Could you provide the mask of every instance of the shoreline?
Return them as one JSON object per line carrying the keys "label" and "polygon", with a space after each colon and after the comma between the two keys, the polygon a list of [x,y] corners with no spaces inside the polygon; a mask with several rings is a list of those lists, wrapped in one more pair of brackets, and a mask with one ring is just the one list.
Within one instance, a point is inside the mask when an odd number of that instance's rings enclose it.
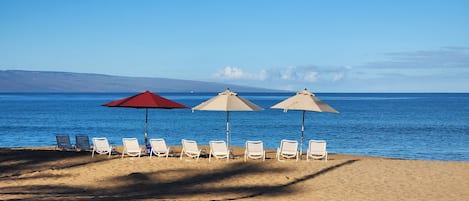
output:
{"label": "shoreline", "polygon": [[[139,158],[129,157],[122,159],[120,155],[113,155],[110,159],[103,155],[98,155],[92,158],[90,152],[56,151],[32,147],[27,149],[15,148],[0,148],[0,192],[3,200],[110,200],[114,199],[151,200],[353,200],[469,200],[469,173],[469,162],[428,161],[393,159],[378,157],[330,154],[327,163],[321,160],[299,161],[291,160],[280,162],[272,156],[274,150],[269,150],[267,155],[271,159],[245,161],[238,155],[244,151],[244,147],[232,147],[236,158],[228,160],[213,160],[209,162],[207,157],[196,160],[187,158],[171,157],[167,159],[154,157],[150,160],[148,156]],[[179,150],[174,147],[177,155]]]}
{"label": "shoreline", "polygon": [[[401,160],[430,161],[447,162],[464,162],[469,163],[469,161],[459,160],[449,160],[427,159],[414,159],[406,158],[390,157],[374,155],[361,155],[357,154],[339,153],[327,153],[330,155],[349,157],[353,157],[374,158],[378,159]],[[24,147],[0,147],[0,150],[34,150],[38,151],[45,150],[52,150],[61,151],[57,150],[55,146],[26,146]],[[244,154],[245,147],[235,146],[231,146],[229,149],[234,148],[236,151],[235,155],[240,155]],[[176,146],[170,146],[178,155],[181,150],[181,145]],[[208,151],[209,149],[208,145],[201,144],[199,147],[204,150]],[[270,153],[274,153],[277,151],[274,149],[265,148],[266,152]],[[119,146],[114,146],[120,154],[123,146]],[[140,147],[144,150],[146,148],[143,146]],[[303,157],[306,157],[304,151],[303,153]],[[75,152],[74,150],[69,152]],[[149,156],[147,155],[141,155],[144,156]],[[116,155],[115,153],[112,155]],[[271,159],[275,159],[275,157]]]}

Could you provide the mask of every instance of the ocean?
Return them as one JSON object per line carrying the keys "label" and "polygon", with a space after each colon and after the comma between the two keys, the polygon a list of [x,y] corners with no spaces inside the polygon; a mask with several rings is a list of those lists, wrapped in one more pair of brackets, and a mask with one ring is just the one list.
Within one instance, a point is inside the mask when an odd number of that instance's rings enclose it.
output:
{"label": "ocean", "polygon": [[[469,161],[469,93],[319,93],[315,95],[341,113],[339,114],[307,112],[305,120],[305,140],[303,151],[307,148],[306,140],[313,139],[327,140],[329,153],[336,153],[378,156],[407,159]],[[145,110],[129,108],[108,108],[101,105],[110,101],[133,95],[132,93],[0,93],[0,147],[55,146],[55,134],[69,134],[74,144],[74,134],[87,134],[91,137],[107,137],[112,145],[122,145],[122,137],[137,137],[142,145],[145,126]],[[238,93],[266,110],[252,112],[230,112],[231,146],[244,146],[245,140],[262,140],[266,148],[277,148],[282,139],[293,139],[300,140],[302,112],[270,109],[271,106],[295,94],[293,93]],[[226,113],[213,111],[194,111],[187,109],[149,109],[149,138],[165,138],[169,146],[179,146],[182,138],[195,140],[200,144],[207,144],[211,140],[226,140]],[[218,94],[216,93],[159,93],[163,96],[188,106],[192,107]]]}

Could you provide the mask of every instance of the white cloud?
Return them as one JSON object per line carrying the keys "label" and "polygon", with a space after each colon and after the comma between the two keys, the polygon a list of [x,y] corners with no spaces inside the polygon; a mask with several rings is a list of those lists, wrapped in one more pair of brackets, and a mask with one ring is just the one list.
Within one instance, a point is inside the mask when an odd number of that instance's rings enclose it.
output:
{"label": "white cloud", "polygon": [[318,72],[310,71],[312,72],[308,72],[304,75],[303,80],[307,82],[314,82],[318,80],[319,73]]}
{"label": "white cloud", "polygon": [[[310,65],[308,66],[291,66],[284,68],[278,68],[270,70],[271,74],[270,78],[275,80],[276,79],[288,81],[295,81],[311,83],[318,82],[328,82],[333,81],[333,82],[341,80],[345,77],[347,72],[351,70],[351,66],[337,67],[321,67]],[[280,77],[275,77],[276,73]]]}
{"label": "white cloud", "polygon": [[345,74],[344,72],[339,72],[337,73],[333,76],[332,81],[335,81],[333,82],[341,80],[344,78]]}
{"label": "white cloud", "polygon": [[258,79],[262,81],[267,79],[268,74],[266,70],[262,69],[259,74],[258,77]]}
{"label": "white cloud", "polygon": [[257,73],[247,72],[242,69],[243,68],[227,66],[213,74],[214,78],[225,80],[239,80],[262,81],[274,81],[280,83],[284,82],[285,83],[301,83],[305,84],[307,83],[330,82],[336,82],[342,80],[346,76],[347,72],[351,70],[351,66],[335,67],[321,67],[311,65],[307,66],[291,66],[280,68],[262,69]]}
{"label": "white cloud", "polygon": [[244,72],[242,68],[234,67],[226,66],[226,67],[222,69],[215,73],[214,72],[214,77],[220,79],[225,79],[232,80],[236,79],[253,80],[265,80],[267,77],[267,71],[263,70],[256,74]]}
{"label": "white cloud", "polygon": [[291,80],[292,78],[292,71],[294,67],[287,67],[287,68],[280,71],[280,79],[285,80]]}
{"label": "white cloud", "polygon": [[216,77],[231,79],[237,79],[242,78],[244,73],[243,73],[242,69],[234,67],[233,67],[228,66],[223,69],[219,71],[216,73],[215,74]]}
{"label": "white cloud", "polygon": [[387,53],[388,59],[384,61],[376,61],[361,66],[363,67],[370,68],[389,69],[393,70],[412,69],[420,70],[437,69],[446,69],[450,68],[455,69],[469,69],[469,48],[456,48],[444,48],[437,50],[418,51],[410,52],[399,52]]}

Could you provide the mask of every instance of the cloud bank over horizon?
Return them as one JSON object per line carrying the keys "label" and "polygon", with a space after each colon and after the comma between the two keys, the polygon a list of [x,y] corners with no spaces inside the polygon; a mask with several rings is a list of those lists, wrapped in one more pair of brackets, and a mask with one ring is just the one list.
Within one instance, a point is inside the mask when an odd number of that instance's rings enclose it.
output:
{"label": "cloud bank over horizon", "polygon": [[[469,63],[469,47],[445,47],[440,49],[434,50],[411,51],[405,52],[392,52],[384,54],[384,59],[353,66],[349,65],[337,66],[302,65],[281,67],[265,68],[257,72],[249,71],[249,68],[227,66],[212,74],[213,79],[223,82],[232,83],[244,83],[255,86],[269,87],[277,89],[288,90],[297,90],[307,87],[319,88],[328,91],[337,91],[333,89],[343,89],[345,85],[349,89],[343,91],[380,91],[381,88],[383,92],[416,91],[468,91]],[[434,85],[436,81],[440,85],[432,89],[425,88],[431,81]]]}

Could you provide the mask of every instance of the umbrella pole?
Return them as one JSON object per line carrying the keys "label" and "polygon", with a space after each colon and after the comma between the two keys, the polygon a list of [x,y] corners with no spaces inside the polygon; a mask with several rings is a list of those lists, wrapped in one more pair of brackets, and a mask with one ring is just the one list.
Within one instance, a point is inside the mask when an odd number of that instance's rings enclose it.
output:
{"label": "umbrella pole", "polygon": [[230,137],[229,128],[229,111],[227,111],[227,119],[226,130],[227,144],[227,148],[229,148],[229,135]]}
{"label": "umbrella pole", "polygon": [[147,144],[148,138],[147,140],[148,136],[147,134],[148,132],[148,108],[146,108],[146,116],[145,125],[146,123],[145,127],[144,140],[145,145]]}
{"label": "umbrella pole", "polygon": [[304,128],[305,115],[306,111],[304,110],[303,110],[302,125],[302,133],[301,137],[300,150],[300,159],[302,159],[302,150],[303,146],[304,134],[305,126]]}

